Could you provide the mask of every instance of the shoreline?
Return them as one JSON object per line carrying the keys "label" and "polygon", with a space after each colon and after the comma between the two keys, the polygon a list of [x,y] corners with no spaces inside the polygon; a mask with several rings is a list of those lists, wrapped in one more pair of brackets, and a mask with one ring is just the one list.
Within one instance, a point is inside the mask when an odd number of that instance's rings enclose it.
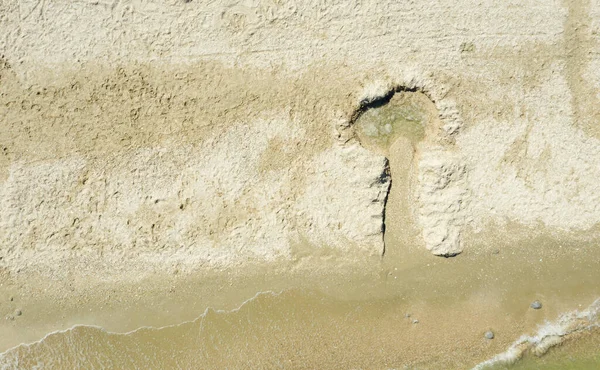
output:
{"label": "shoreline", "polygon": [[[425,367],[440,365],[461,368],[468,364],[473,366],[503,351],[521,335],[534,332],[537,325],[554,320],[562,313],[587,306],[600,295],[597,286],[585,283],[600,279],[600,259],[591,246],[580,245],[578,253],[568,247],[531,252],[524,248],[505,249],[496,254],[478,249],[477,253],[465,253],[459,258],[444,259],[412,253],[414,260],[384,259],[378,264],[371,262],[341,264],[337,261],[306,261],[294,269],[288,264],[255,266],[239,271],[224,271],[201,274],[156,275],[141,282],[99,285],[87,291],[67,293],[58,289],[37,298],[23,294],[16,295],[12,304],[24,312],[13,320],[2,320],[0,330],[8,334],[0,345],[2,352],[20,342],[32,342],[55,330],[63,330],[76,325],[94,325],[108,332],[123,333],[143,327],[183,328],[196,320],[207,310],[230,311],[262,291],[282,291],[287,299],[259,309],[262,315],[277,317],[298,305],[308,305],[326,302],[325,316],[333,323],[359,306],[365,311],[357,323],[338,328],[350,338],[363,336],[366,327],[380,327],[382,336],[397,344],[385,349],[397,353],[403,364],[420,364]],[[540,311],[529,309],[529,303],[535,299],[541,300],[544,306]],[[485,340],[483,333],[491,329],[495,334],[494,340]],[[554,273],[570,264],[573,268],[571,273]],[[397,327],[397,332],[389,331],[386,325]],[[374,363],[383,358],[374,354]],[[376,344],[381,340],[368,336]],[[2,297],[7,294],[3,284]],[[412,319],[403,317],[410,312]],[[311,301],[315,294],[321,298]]]}
{"label": "shoreline", "polygon": [[[600,53],[600,9],[594,1],[532,2],[495,2],[441,1],[434,4],[391,1],[279,1],[59,2],[6,0],[0,9],[0,156],[0,351],[44,338],[41,343],[8,351],[22,365],[74,368],[87,359],[89,367],[138,368],[262,367],[307,368],[373,367],[466,368],[503,352],[522,336],[572,310],[583,309],[600,297]],[[283,292],[277,296],[256,295],[265,291]],[[541,310],[529,307],[533,301],[543,302]]]}

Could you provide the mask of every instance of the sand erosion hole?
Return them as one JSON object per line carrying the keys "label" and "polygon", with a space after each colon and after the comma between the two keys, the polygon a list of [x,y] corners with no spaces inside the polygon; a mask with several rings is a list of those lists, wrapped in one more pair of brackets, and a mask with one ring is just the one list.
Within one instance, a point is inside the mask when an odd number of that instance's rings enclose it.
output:
{"label": "sand erosion hole", "polygon": [[393,245],[401,245],[407,243],[422,243],[419,230],[413,216],[413,188],[417,173],[415,163],[420,151],[421,146],[426,142],[437,136],[437,131],[441,126],[438,111],[431,99],[423,91],[416,90],[395,89],[381,98],[362,106],[356,113],[352,123],[355,136],[362,146],[369,150],[385,156],[388,160],[391,183],[384,205],[382,230],[385,242],[384,253],[390,253],[388,243],[391,239]]}

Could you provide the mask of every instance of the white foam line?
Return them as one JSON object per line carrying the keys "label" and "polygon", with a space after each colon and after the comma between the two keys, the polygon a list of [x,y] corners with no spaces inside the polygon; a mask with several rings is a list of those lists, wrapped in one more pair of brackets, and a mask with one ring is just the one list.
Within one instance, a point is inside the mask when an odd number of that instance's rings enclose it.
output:
{"label": "white foam line", "polygon": [[599,317],[600,309],[600,299],[596,299],[586,310],[580,312],[576,310],[562,315],[554,322],[547,322],[538,328],[536,335],[532,336],[523,335],[516,341],[505,351],[475,366],[472,370],[481,370],[494,365],[510,365],[520,360],[527,351],[537,355],[543,355],[551,348],[563,342],[569,335],[594,328],[600,327]]}
{"label": "white foam line", "polygon": [[132,334],[142,330],[158,330],[175,327],[195,322],[204,318],[211,309],[218,313],[233,313],[238,311],[247,304],[258,298],[260,295],[268,295],[277,296],[283,293],[284,289],[278,292],[270,291],[264,291],[258,292],[252,297],[241,303],[239,307],[229,310],[216,310],[208,306],[203,313],[198,317],[192,320],[186,321],[179,323],[159,327],[149,326],[142,326],[128,332],[113,332],[105,330],[103,327],[95,325],[81,324],[76,324],[69,328],[50,332],[40,339],[36,341],[28,343],[22,343],[8,349],[0,354],[0,362],[11,352],[20,348],[27,348],[42,343],[47,338],[56,334],[63,334],[80,327],[87,328],[93,328],[101,330],[101,331],[110,335],[122,335],[124,336]]}

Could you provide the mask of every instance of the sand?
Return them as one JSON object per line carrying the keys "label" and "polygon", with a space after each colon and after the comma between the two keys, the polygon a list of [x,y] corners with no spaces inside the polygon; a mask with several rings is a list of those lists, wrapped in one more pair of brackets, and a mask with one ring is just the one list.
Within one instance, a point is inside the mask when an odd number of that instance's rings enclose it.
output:
{"label": "sand", "polygon": [[397,90],[425,94],[429,104],[425,135],[402,165],[411,167],[406,193],[410,203],[407,218],[421,234],[414,242],[439,255],[454,255],[470,247],[463,241],[491,233],[497,225],[513,222],[529,227],[570,232],[583,242],[598,239],[593,227],[600,222],[599,141],[596,119],[598,81],[594,72],[598,7],[592,0],[519,4],[486,2],[474,7],[470,2],[443,1],[436,5],[388,2],[338,2],[324,6],[286,1],[245,3],[167,2],[148,5],[133,3],[52,3],[7,1],[2,4],[1,127],[0,185],[2,266],[12,272],[29,268],[57,277],[66,269],[93,275],[144,274],[149,270],[213,268],[294,258],[294,245],[305,243],[330,247],[352,261],[383,254],[382,221],[386,185],[374,182],[387,168],[379,153],[363,149],[356,139],[354,120],[364,108]]}
{"label": "sand", "polygon": [[[503,351],[523,334],[534,334],[538,325],[556,320],[561,313],[585,308],[600,295],[598,288],[600,258],[593,245],[568,246],[538,239],[527,245],[507,247],[500,253],[482,247],[477,254],[466,253],[457,258],[431,260],[424,250],[420,255],[406,246],[402,258],[361,265],[332,266],[326,261],[313,261],[312,266],[255,266],[248,271],[230,270],[208,275],[184,275],[158,276],[132,284],[99,283],[92,287],[71,287],[64,283],[53,284],[52,289],[35,292],[25,289],[33,283],[29,276],[25,286],[12,288],[13,302],[2,302],[3,311],[11,312],[13,306],[23,309],[22,317],[2,321],[3,349],[25,342],[32,342],[52,331],[66,329],[76,324],[97,325],[111,332],[123,333],[145,326],[177,326],[156,331],[137,331],[121,339],[92,328],[59,334],[43,340],[44,346],[10,352],[29,362],[42,358],[62,361],[60,366],[83,364],[79,352],[104,364],[101,354],[113,345],[124,346],[123,353],[110,357],[117,364],[129,363],[154,367],[168,366],[174,353],[180,350],[188,354],[177,358],[179,366],[241,366],[250,359],[258,366],[273,366],[272,359],[290,361],[286,367],[299,368],[318,366],[323,368],[356,367],[385,368],[407,366],[422,368],[468,368]],[[199,318],[209,306],[210,325],[209,334],[198,332]],[[537,299],[543,303],[543,309],[533,311],[529,304]],[[493,340],[485,340],[484,333],[491,329],[496,334]],[[257,303],[253,299],[257,292],[275,292],[260,295]],[[64,347],[82,340],[82,347]],[[256,348],[257,335],[263,345]],[[144,357],[145,350],[155,355]],[[214,343],[217,352],[209,352]],[[539,253],[533,246],[544,247]]]}
{"label": "sand", "polygon": [[[78,324],[98,325],[110,331],[125,332],[144,326],[176,325],[197,318],[209,307],[230,311],[261,291],[283,292],[282,299],[251,310],[280,320],[284,312],[294,312],[289,325],[277,322],[290,341],[283,341],[282,356],[300,348],[308,352],[290,367],[311,366],[332,357],[330,365],[387,367],[405,365],[466,367],[498,353],[544,320],[591,303],[596,297],[600,202],[600,156],[598,47],[599,1],[441,1],[436,3],[381,1],[269,1],[57,2],[8,0],[0,5],[0,311],[2,316],[0,348],[5,349]],[[222,336],[224,348],[243,348],[232,333]],[[307,317],[298,307],[319,307],[324,317]],[[198,347],[184,334],[180,345],[193,353]],[[277,346],[270,342],[256,351],[258,357]],[[528,305],[537,298],[544,306],[532,312]],[[418,324],[404,318],[407,310],[417,316]],[[491,328],[496,336],[491,342],[482,335]],[[362,307],[366,314],[352,317],[355,307]],[[325,346],[339,339],[339,351]]]}

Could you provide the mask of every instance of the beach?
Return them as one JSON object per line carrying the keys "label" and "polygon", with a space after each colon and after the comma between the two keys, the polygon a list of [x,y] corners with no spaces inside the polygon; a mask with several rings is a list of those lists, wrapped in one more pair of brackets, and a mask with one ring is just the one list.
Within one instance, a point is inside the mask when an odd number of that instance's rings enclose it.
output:
{"label": "beach", "polygon": [[593,366],[600,281],[600,111],[599,5],[597,1],[440,1],[435,3],[380,1],[145,1],[85,2],[9,0],[0,4],[0,320],[0,362],[4,368],[449,368],[565,366]]}

